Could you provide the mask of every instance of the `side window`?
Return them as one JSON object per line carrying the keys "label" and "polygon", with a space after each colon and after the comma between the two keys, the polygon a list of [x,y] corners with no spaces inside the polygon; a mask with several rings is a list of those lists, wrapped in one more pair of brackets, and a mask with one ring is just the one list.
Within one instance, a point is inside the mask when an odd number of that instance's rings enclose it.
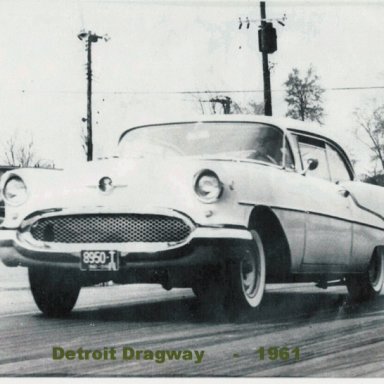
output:
{"label": "side window", "polygon": [[330,170],[332,181],[339,182],[351,180],[351,176],[345,163],[343,159],[339,153],[334,148],[327,144],[326,147]]}
{"label": "side window", "polygon": [[286,168],[290,169],[294,169],[295,167],[295,165],[293,155],[288,141],[286,137],[285,140],[285,146],[286,147],[282,148],[283,155],[285,158],[285,164]]}
{"label": "side window", "polygon": [[308,159],[314,159],[318,160],[318,165],[316,169],[307,171],[307,175],[324,179],[329,181],[331,180],[330,173],[328,165],[327,157],[326,148],[325,142],[321,140],[308,137],[304,136],[298,136],[298,143],[300,154],[304,168],[306,166]]}

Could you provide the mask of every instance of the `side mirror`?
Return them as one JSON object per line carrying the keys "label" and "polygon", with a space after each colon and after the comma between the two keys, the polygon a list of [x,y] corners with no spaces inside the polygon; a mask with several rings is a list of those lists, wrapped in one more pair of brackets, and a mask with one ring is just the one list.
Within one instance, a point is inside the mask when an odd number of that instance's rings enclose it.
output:
{"label": "side mirror", "polygon": [[316,159],[311,158],[307,160],[307,165],[304,169],[301,174],[304,175],[310,170],[310,171],[314,170],[318,167],[319,161]]}

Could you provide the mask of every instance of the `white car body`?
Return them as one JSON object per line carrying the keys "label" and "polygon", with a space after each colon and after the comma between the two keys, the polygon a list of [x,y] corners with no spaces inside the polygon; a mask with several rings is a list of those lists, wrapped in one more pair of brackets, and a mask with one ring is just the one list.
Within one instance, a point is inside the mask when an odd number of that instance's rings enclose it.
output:
{"label": "white car body", "polygon": [[[186,156],[113,158],[81,164],[74,170],[20,169],[10,171],[1,179],[1,190],[15,176],[20,177],[26,185],[28,195],[24,203],[16,206],[6,203],[6,215],[0,233],[0,255],[5,265],[34,267],[61,268],[78,271],[82,251],[112,251],[120,252],[120,271],[88,273],[93,277],[87,283],[110,279],[120,282],[158,282],[169,288],[176,286],[193,286],[194,275],[188,269],[219,265],[227,258],[237,260],[238,249],[255,238],[250,230],[255,222],[261,236],[266,262],[266,281],[314,281],[324,283],[351,275],[359,276],[366,273],[375,252],[382,260],[384,253],[384,188],[356,181],[352,166],[341,146],[323,134],[324,128],[320,129],[298,121],[257,116],[202,116],[181,122],[185,124],[217,123],[222,124],[244,124],[265,124],[281,130],[284,137],[283,154],[291,150],[295,166],[287,166],[284,154],[281,165],[258,160],[223,157]],[[117,215],[155,215],[180,219],[189,229],[189,234],[175,240],[118,242],[112,241],[94,242],[48,241],[34,238],[30,230],[39,220],[64,216]],[[331,150],[337,152],[350,176],[348,180],[340,181],[313,176],[301,158],[300,139],[308,147],[319,145],[317,149],[326,153],[329,171],[333,168],[329,158]],[[194,188],[195,179],[202,170],[214,171],[222,185],[222,194],[217,201],[208,204],[199,199]],[[110,192],[100,191],[100,179],[109,177],[113,183]],[[174,124],[169,121],[161,126]],[[138,273],[132,277],[132,270]]]}

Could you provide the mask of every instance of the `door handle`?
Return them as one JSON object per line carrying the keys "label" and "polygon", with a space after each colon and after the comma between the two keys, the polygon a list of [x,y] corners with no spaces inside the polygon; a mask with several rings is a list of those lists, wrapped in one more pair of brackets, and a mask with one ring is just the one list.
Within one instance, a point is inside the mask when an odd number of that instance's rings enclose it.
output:
{"label": "door handle", "polygon": [[344,189],[340,189],[337,191],[341,196],[346,197],[348,197],[350,194],[348,190]]}

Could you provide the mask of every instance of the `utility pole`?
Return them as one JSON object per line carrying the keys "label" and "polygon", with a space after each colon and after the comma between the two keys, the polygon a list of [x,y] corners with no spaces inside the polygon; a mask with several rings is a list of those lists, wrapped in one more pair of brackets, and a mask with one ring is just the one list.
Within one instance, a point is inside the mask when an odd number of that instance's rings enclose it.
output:
{"label": "utility pole", "polygon": [[209,101],[211,104],[213,108],[214,113],[216,113],[216,109],[215,107],[216,103],[218,103],[222,105],[223,110],[224,114],[230,114],[231,112],[231,105],[232,101],[230,97],[227,96],[223,97],[217,96],[219,97],[211,98]]}
{"label": "utility pole", "polygon": [[[262,53],[263,76],[264,90],[264,114],[267,116],[272,116],[272,107],[271,92],[270,75],[268,59],[268,54],[265,50]],[[262,31],[265,31],[267,23],[266,18],[265,1],[260,1],[260,5],[261,27]]]}
{"label": "utility pole", "polygon": [[260,19],[253,20],[246,17],[245,21],[239,16],[239,24],[238,28],[242,30],[243,22],[248,30],[251,23],[256,23],[260,22],[258,33],[259,45],[259,51],[262,52],[263,81],[264,85],[264,114],[267,116],[272,116],[272,104],[271,95],[270,74],[268,58],[268,54],[274,53],[277,49],[277,39],[276,30],[273,26],[273,21],[275,21],[282,26],[285,26],[286,14],[281,18],[266,19],[265,1],[260,1]]}
{"label": "utility pole", "polygon": [[213,113],[216,114],[216,103],[221,104],[223,111],[224,114],[231,114],[231,108],[232,100],[230,97],[226,96],[218,96],[212,98],[208,100],[203,100],[199,99],[203,114],[204,114],[204,108],[202,107],[202,103],[210,103],[212,108]]}
{"label": "utility pole", "polygon": [[81,40],[85,40],[86,49],[87,53],[87,120],[86,118],[87,124],[86,149],[87,161],[92,161],[93,157],[93,145],[92,122],[92,43],[96,43],[100,39],[109,40],[108,35],[100,36],[89,31],[87,32],[81,31],[77,37]]}

